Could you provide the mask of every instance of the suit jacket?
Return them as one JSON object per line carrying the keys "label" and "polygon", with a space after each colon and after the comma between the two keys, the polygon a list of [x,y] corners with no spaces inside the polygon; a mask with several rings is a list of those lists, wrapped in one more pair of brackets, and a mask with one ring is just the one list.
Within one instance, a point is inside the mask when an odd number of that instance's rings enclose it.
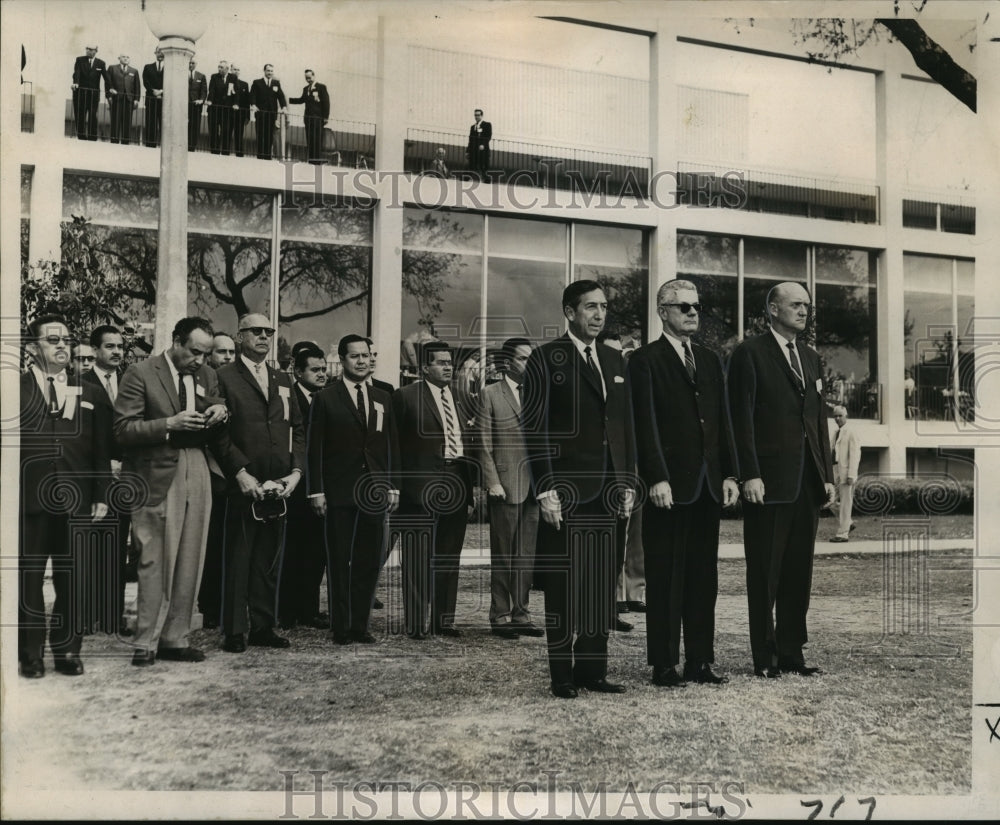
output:
{"label": "suit jacket", "polygon": [[202,102],[206,99],[208,91],[206,78],[204,74],[195,70],[192,77],[189,69],[188,85],[189,91],[189,102],[193,103]]}
{"label": "suit jacket", "polygon": [[259,78],[254,80],[250,88],[250,103],[262,111],[276,112],[281,108],[286,108],[286,99],[277,79],[273,78],[269,81],[265,78]]}
{"label": "suit jacket", "polygon": [[392,384],[373,377],[371,380],[371,385],[389,394],[390,396],[394,393],[395,389]]}
{"label": "suit jacket", "polygon": [[833,468],[837,484],[846,484],[848,477],[857,480],[861,455],[861,441],[850,421],[847,421],[843,427],[839,429],[838,434],[834,439],[833,454]]}
{"label": "suit jacket", "polygon": [[155,91],[162,91],[163,87],[163,72],[159,69],[160,63],[154,61],[153,63],[147,64],[143,67],[142,76],[142,83],[146,93],[147,99],[151,99],[162,100],[162,96],[157,97],[152,93]]}
{"label": "suit jacket", "polygon": [[305,116],[320,118],[324,120],[328,119],[330,115],[330,100],[327,88],[323,83],[313,82],[311,93],[309,85],[304,86],[301,97],[288,99],[291,104],[305,104]]}
{"label": "suit jacket", "polygon": [[[219,425],[203,433],[173,433],[167,438],[166,419],[182,410],[165,352],[129,366],[122,378],[114,407],[114,433],[123,452],[123,471],[138,473],[150,489],[144,505],[155,506],[164,499],[176,473],[179,449],[183,447],[202,447],[207,444],[218,452],[226,431],[225,425]],[[195,391],[195,410],[202,412],[210,406],[222,402],[215,371],[204,364],[194,375]]]}
{"label": "suit jacket", "polygon": [[[74,513],[87,514],[91,504],[105,502],[110,478],[110,423],[107,406],[102,403],[96,390],[89,384],[69,384],[67,400],[59,417],[49,416],[46,396],[42,392],[32,371],[20,375],[20,485],[22,514],[38,514],[62,511],[62,504],[75,504]],[[80,494],[76,502],[65,486]]]}
{"label": "suit jacket", "polygon": [[636,487],[634,442],[624,375],[625,367],[621,352],[599,343],[595,348],[607,389],[606,401],[602,396],[600,383],[567,334],[534,350],[529,359],[524,380],[524,403],[521,414],[535,495],[551,490],[558,483],[570,482],[577,490],[572,497],[581,502],[588,502],[601,495],[608,482],[619,481],[632,488]]}
{"label": "suit jacket", "polygon": [[249,120],[250,94],[249,87],[247,82],[239,79],[233,78],[233,87],[234,93],[229,105],[234,105],[239,107],[239,118],[244,121]]}
{"label": "suit jacket", "polygon": [[470,128],[467,152],[472,155],[479,151],[479,147],[482,143],[487,151],[490,147],[489,145],[492,135],[492,128],[491,123],[484,120],[479,123],[481,131],[477,134],[475,123]]}
{"label": "suit jacket", "polygon": [[367,511],[374,511],[372,489],[367,496],[364,489],[358,489],[358,483],[371,476],[393,489],[398,489],[399,451],[398,435],[393,417],[391,396],[375,388],[368,387],[367,421],[363,421],[351,392],[343,380],[337,380],[314,395],[310,412],[308,446],[308,494],[324,493],[329,507],[359,507]]}
{"label": "suit jacket", "polygon": [[111,90],[116,91],[118,97],[124,97],[136,102],[140,96],[140,80],[138,71],[133,66],[128,66],[123,70],[119,64],[115,64],[106,70],[105,78],[106,92],[109,98],[116,96],[110,94]]}
{"label": "suit jacket", "polygon": [[724,376],[721,362],[715,353],[697,344],[691,346],[695,362],[696,379],[692,381],[685,366],[669,341],[663,336],[633,353],[628,364],[628,384],[631,397],[639,475],[648,488],[662,481],[669,481],[674,502],[686,505],[697,500],[706,486],[712,497],[721,503],[723,479],[732,475],[734,467],[732,433],[726,400]]}
{"label": "suit jacket", "polygon": [[105,78],[107,68],[104,61],[95,57],[91,67],[87,56],[81,56],[76,58],[74,65],[72,82],[82,89],[100,90],[101,78]]}
{"label": "suit jacket", "polygon": [[788,503],[797,499],[809,461],[813,464],[821,480],[827,484],[833,481],[826,406],[821,395],[822,384],[819,357],[816,351],[796,339],[796,349],[803,372],[805,386],[802,390],[785,356],[770,330],[763,334],[747,339],[736,348],[729,363],[728,384],[739,476],[743,481],[761,477],[765,486],[765,503]]}
{"label": "suit jacket", "polygon": [[229,431],[229,444],[219,459],[220,466],[231,481],[231,492],[239,492],[234,476],[243,467],[260,482],[281,478],[297,468],[305,473],[305,432],[299,404],[293,397],[291,381],[286,374],[268,366],[268,395],[266,399],[252,373],[240,356],[235,361],[216,370],[221,392],[230,412]]}
{"label": "suit jacket", "polygon": [[[116,460],[122,460],[123,454],[121,448],[113,434],[114,406],[103,379],[103,375],[95,369],[84,374],[81,379],[81,383],[88,384],[96,388],[98,397],[101,404],[105,409],[107,418],[106,423],[108,431],[110,458]],[[122,378],[122,374],[119,370],[118,375],[119,388]]]}
{"label": "suit jacket", "polygon": [[507,504],[521,504],[531,493],[531,484],[527,453],[520,421],[520,403],[506,380],[501,380],[484,388],[480,396],[480,453],[484,485],[490,487],[498,484],[503,487]]}
{"label": "suit jacket", "polygon": [[228,107],[232,106],[235,96],[235,87],[231,96],[230,93],[230,85],[233,81],[233,77],[230,73],[223,76],[217,72],[212,74],[208,84],[208,91],[207,96],[208,102],[214,106],[224,106]]}
{"label": "suit jacket", "polygon": [[[439,410],[426,381],[419,381],[399,389],[392,395],[392,411],[400,443],[401,502],[413,507],[424,507],[423,494],[428,485],[439,480],[444,470],[445,433]],[[467,412],[460,409],[456,400],[456,419],[462,434],[464,459],[461,463],[464,471],[466,505],[472,504],[472,487],[476,480],[476,473],[472,459],[473,441],[467,421]],[[452,398],[457,397],[453,387]]]}

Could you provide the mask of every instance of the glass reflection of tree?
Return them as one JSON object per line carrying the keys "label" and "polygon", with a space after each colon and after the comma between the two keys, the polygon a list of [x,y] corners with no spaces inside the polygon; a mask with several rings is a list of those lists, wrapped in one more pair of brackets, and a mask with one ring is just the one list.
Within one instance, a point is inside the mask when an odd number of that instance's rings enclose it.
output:
{"label": "glass reflection of tree", "polygon": [[431,335],[435,335],[435,322],[443,309],[443,297],[451,279],[458,281],[467,264],[461,253],[436,251],[440,249],[469,248],[471,235],[459,222],[451,219],[445,213],[429,212],[418,220],[407,220],[404,229],[404,248],[402,264],[402,284],[404,293],[415,299],[418,311],[418,325],[425,328]]}

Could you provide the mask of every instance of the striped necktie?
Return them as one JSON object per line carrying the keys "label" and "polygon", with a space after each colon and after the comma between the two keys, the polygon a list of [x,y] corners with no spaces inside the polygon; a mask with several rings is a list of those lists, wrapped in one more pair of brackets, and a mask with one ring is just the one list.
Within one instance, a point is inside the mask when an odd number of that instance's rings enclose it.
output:
{"label": "striped necktie", "polygon": [[786,346],[789,350],[790,354],[790,361],[792,369],[796,376],[800,389],[804,389],[805,385],[801,367],[794,342],[788,342]]}
{"label": "striped necktie", "polygon": [[687,341],[682,341],[682,345],[684,354],[685,367],[692,382],[696,381],[696,369],[692,349]]}
{"label": "striped necktie", "polygon": [[457,457],[459,452],[455,429],[456,424],[450,400],[449,399],[446,387],[441,387],[441,393],[442,407],[444,412],[445,422],[446,450],[446,458],[453,458]]}

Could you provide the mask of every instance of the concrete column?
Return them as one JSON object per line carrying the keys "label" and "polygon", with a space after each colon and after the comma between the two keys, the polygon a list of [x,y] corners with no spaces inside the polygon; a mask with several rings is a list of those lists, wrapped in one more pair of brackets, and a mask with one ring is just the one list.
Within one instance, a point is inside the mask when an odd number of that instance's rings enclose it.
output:
{"label": "concrete column", "polygon": [[160,46],[164,54],[164,84],[161,141],[156,307],[154,338],[154,353],[169,346],[171,331],[177,320],[187,315],[187,193],[188,171],[187,124],[188,94],[188,63],[194,52],[194,41],[174,36],[160,38]]}
{"label": "concrete column", "polygon": [[30,214],[29,263],[34,264],[41,260],[61,261],[61,226],[63,167],[56,157],[45,163],[35,166],[31,179]]}

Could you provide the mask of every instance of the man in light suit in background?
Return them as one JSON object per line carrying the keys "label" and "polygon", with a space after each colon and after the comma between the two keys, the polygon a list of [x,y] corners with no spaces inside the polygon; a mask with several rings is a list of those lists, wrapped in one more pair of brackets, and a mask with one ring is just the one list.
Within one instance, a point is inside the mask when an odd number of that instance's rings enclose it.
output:
{"label": "man in light suit in background", "polygon": [[836,508],[838,517],[838,529],[831,541],[841,543],[849,541],[849,532],[853,529],[852,515],[854,487],[858,477],[861,454],[861,441],[849,420],[846,407],[839,405],[833,409],[833,415],[838,427],[833,444],[833,469],[839,497],[839,502]]}
{"label": "man in light suit in background", "polygon": [[519,417],[521,409],[524,371],[533,346],[526,338],[510,338],[502,344],[502,357],[506,366],[504,379],[488,386],[482,390],[480,408],[481,464],[489,501],[491,576],[491,601],[489,615],[492,634],[513,639],[518,635],[543,636],[544,631],[532,623],[528,604],[538,524],[538,506],[532,495],[528,459]]}

